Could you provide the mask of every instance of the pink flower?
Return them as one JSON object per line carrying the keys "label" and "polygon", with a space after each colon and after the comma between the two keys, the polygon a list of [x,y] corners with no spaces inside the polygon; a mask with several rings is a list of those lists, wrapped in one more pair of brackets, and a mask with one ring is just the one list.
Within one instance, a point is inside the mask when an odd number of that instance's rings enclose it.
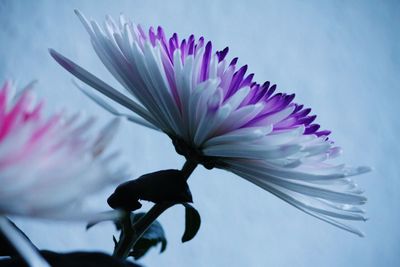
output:
{"label": "pink flower", "polygon": [[62,113],[56,114],[46,118],[43,114],[43,101],[35,104],[33,100],[32,83],[16,95],[10,82],[6,82],[0,91],[0,229],[30,266],[47,267],[47,263],[25,238],[22,234],[13,227],[5,216],[14,215],[58,219],[83,219],[98,220],[114,218],[120,214],[116,212],[97,214],[93,211],[85,211],[78,206],[87,195],[101,189],[126,177],[124,168],[115,169],[112,164],[117,155],[107,152],[107,147],[113,136],[118,126],[118,120],[114,119],[96,135],[91,137],[89,133],[94,123],[94,117],[82,121],[78,114],[67,116]]}
{"label": "pink flower", "polygon": [[0,215],[16,215],[64,219],[78,218],[87,214],[76,207],[87,195],[101,189],[105,186],[120,180],[125,177],[124,169],[113,169],[112,164],[117,155],[108,153],[107,147],[117,128],[118,120],[114,119],[95,136],[90,136],[89,132],[94,124],[94,117],[82,121],[78,114],[67,116],[62,113],[56,114],[46,118],[43,114],[43,102],[35,104],[33,100],[32,84],[16,95],[12,91],[12,86],[10,82],[6,82],[0,91]]}

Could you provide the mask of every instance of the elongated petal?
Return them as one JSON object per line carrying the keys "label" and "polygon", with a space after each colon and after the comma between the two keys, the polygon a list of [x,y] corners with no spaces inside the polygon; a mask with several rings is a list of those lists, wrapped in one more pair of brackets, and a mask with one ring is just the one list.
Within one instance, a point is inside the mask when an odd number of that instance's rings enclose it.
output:
{"label": "elongated petal", "polygon": [[126,114],[120,112],[116,109],[114,108],[104,100],[98,96],[88,90],[81,87],[77,84],[75,82],[75,84],[84,94],[90,98],[99,105],[112,114],[119,117],[123,117],[130,121],[131,121],[154,130],[160,131],[157,127],[143,119],[139,117]]}
{"label": "elongated petal", "polygon": [[127,108],[133,111],[151,123],[155,123],[151,116],[148,112],[135,102],[117,91],[96,77],[74,63],[68,59],[58,53],[54,50],[49,50],[54,59],[58,62],[67,70],[84,82],[91,86],[95,89],[109,97]]}

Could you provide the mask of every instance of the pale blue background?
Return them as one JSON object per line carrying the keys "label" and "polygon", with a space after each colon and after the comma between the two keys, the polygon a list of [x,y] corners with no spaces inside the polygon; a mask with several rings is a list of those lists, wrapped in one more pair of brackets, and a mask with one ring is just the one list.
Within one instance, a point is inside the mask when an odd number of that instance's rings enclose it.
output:
{"label": "pale blue background", "polygon": [[[181,244],[180,239],[183,229],[183,209],[174,207],[161,217],[169,242],[166,252],[160,255],[154,250],[141,262],[149,266],[400,266],[400,177],[398,133],[400,126],[398,115],[400,71],[400,6],[398,1],[147,1],[8,1],[1,0],[0,5],[0,76],[3,81],[7,76],[16,79],[22,84],[36,78],[40,80],[38,91],[41,97],[48,99],[48,112],[66,107],[71,110],[84,109],[90,114],[97,114],[103,122],[111,117],[84,96],[70,84],[71,75],[59,67],[48,54],[47,48],[52,47],[70,57],[114,85],[120,87],[107,72],[93,52],[87,34],[73,13],[73,8],[78,8],[88,16],[101,20],[105,14],[118,15],[121,11],[144,25],[163,25],[169,34],[174,32],[187,37],[190,33],[202,34],[218,48],[230,47],[232,56],[240,56],[240,63],[249,64],[251,72],[255,72],[257,81],[270,80],[278,84],[279,90],[297,93],[297,101],[312,107],[322,125],[333,130],[332,138],[346,150],[342,160],[348,163],[374,166],[375,172],[357,178],[369,199],[367,206],[370,221],[358,224],[366,233],[366,238],[359,238],[317,220],[302,213],[264,191],[231,174],[216,170],[208,171],[200,167],[190,180],[196,206],[201,213],[203,222],[198,237],[186,244]],[[122,149],[124,161],[131,162],[134,176],[165,168],[179,168],[184,160],[175,153],[167,137],[160,134],[126,122],[120,131],[113,147]],[[64,227],[54,223],[18,220],[21,226],[39,247],[68,251],[76,249],[93,249],[110,252],[112,248],[111,236],[114,232],[111,223],[105,223],[85,233],[83,224],[68,224]],[[106,209],[105,199],[111,189],[98,195],[93,203],[100,209]]]}

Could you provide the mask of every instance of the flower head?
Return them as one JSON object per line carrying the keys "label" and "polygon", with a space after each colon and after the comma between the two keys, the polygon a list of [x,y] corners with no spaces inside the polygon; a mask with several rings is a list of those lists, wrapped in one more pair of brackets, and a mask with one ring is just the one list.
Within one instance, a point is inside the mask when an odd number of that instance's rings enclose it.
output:
{"label": "flower head", "polygon": [[156,128],[171,137],[177,151],[189,160],[202,164],[208,168],[218,167],[230,171],[261,187],[287,202],[309,214],[339,227],[360,235],[358,230],[344,224],[336,219],[355,220],[364,220],[363,211],[358,206],[365,203],[366,199],[354,183],[347,177],[369,171],[368,167],[350,168],[344,165],[335,165],[327,161],[339,155],[341,150],[328,137],[330,131],[320,129],[320,125],[314,123],[316,115],[309,115],[312,110],[294,102],[294,94],[276,93],[276,86],[268,82],[261,84],[253,81],[253,74],[247,74],[247,65],[239,67],[237,58],[227,60],[228,48],[218,51],[214,50],[211,42],[206,42],[203,37],[197,39],[192,35],[180,41],[176,33],[167,39],[162,27],[145,32],[140,25],[136,25],[121,15],[118,25],[108,16],[102,29],[95,21],[88,22],[80,13],[76,12],[89,34],[96,53],[107,68],[128,92],[129,97],[122,94],[71,61],[53,50],[49,52],[66,69],[80,79],[135,113],[140,117],[122,114],[112,108],[100,98],[88,91],[84,91],[97,102],[115,115],[124,116],[131,120],[152,128]]}
{"label": "flower head", "polygon": [[111,122],[95,136],[88,135],[94,123],[94,118],[81,120],[78,114],[71,116],[66,116],[62,113],[53,115],[47,118],[42,115],[43,102],[34,103],[31,85],[26,88],[16,95],[12,92],[13,87],[10,82],[6,82],[0,91],[0,215],[16,215],[51,218],[63,218],[67,219],[90,215],[92,213],[75,208],[85,196],[101,189],[105,186],[118,181],[122,178],[126,177],[123,169],[116,169],[111,165],[117,154],[106,153],[107,147],[113,136],[119,120],[115,119]]}

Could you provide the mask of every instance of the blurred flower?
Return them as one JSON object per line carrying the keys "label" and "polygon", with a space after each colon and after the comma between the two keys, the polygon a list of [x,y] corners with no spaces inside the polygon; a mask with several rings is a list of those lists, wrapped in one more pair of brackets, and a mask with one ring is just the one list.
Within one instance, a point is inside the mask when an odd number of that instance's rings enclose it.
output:
{"label": "blurred flower", "polygon": [[126,177],[122,168],[116,169],[111,165],[117,154],[110,154],[105,151],[117,128],[118,118],[112,121],[94,137],[87,134],[93,125],[95,119],[91,118],[80,122],[79,115],[66,116],[61,113],[45,118],[42,113],[43,102],[33,103],[32,85],[28,86],[17,95],[13,95],[11,82],[6,82],[0,91],[0,215],[17,215],[50,218],[71,219],[89,215],[91,212],[84,211],[76,207],[87,195],[101,189]]}
{"label": "blurred flower", "polygon": [[120,113],[99,97],[88,91],[83,91],[112,113],[165,133],[172,139],[177,152],[185,156],[188,160],[203,164],[207,168],[221,168],[232,172],[261,187],[303,211],[322,220],[359,235],[363,233],[352,227],[344,224],[338,219],[353,220],[365,220],[364,213],[358,206],[365,203],[366,199],[353,181],[347,177],[370,171],[368,167],[351,168],[326,162],[340,154],[341,149],[335,146],[328,138],[330,131],[320,130],[320,126],[313,122],[317,116],[309,114],[311,110],[293,102],[294,94],[275,93],[276,86],[269,83],[259,84],[253,81],[253,74],[246,75],[248,65],[237,67],[237,58],[227,61],[228,48],[214,52],[211,42],[205,42],[202,36],[196,41],[193,35],[179,42],[176,32],[167,40],[161,26],[156,31],[152,28],[146,33],[140,25],[136,25],[121,15],[118,25],[108,16],[102,29],[95,21],[88,22],[77,10],[78,16],[89,33],[95,51],[106,67],[123,86],[131,97],[127,97],[54,50],[49,50],[53,57],[66,69],[81,80],[138,115],[129,115]]}
{"label": "blurred flower", "polygon": [[118,118],[112,121],[95,136],[90,138],[88,134],[95,120],[91,118],[80,122],[78,114],[70,116],[60,113],[47,118],[42,116],[43,102],[33,103],[32,83],[17,94],[13,90],[13,86],[7,81],[0,90],[0,228],[3,233],[29,265],[42,267],[49,266],[29,241],[5,216],[14,215],[58,219],[74,219],[101,220],[114,218],[120,215],[117,211],[106,213],[97,214],[93,211],[85,211],[77,207],[86,196],[126,177],[123,168],[115,169],[111,165],[117,154],[104,154],[115,132],[118,124]]}

